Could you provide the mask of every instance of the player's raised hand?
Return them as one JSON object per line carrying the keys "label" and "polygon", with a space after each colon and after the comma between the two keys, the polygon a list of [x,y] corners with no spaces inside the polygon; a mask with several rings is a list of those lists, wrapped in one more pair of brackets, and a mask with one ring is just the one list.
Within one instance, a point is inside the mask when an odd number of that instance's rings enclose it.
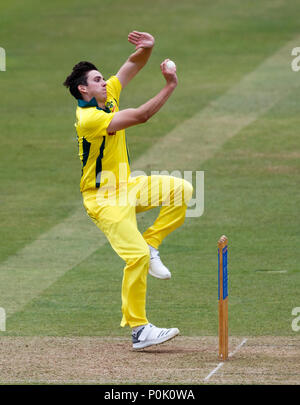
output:
{"label": "player's raised hand", "polygon": [[133,31],[128,35],[128,41],[134,45],[136,46],[136,50],[140,48],[152,48],[154,45],[155,41],[154,37],[150,34],[145,32]]}

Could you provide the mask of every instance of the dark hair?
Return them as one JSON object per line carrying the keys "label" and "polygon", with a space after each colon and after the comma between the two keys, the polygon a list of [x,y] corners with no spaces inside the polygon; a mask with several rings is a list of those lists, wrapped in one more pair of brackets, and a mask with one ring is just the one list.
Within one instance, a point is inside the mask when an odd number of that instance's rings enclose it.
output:
{"label": "dark hair", "polygon": [[73,67],[72,73],[67,77],[63,84],[63,85],[67,87],[72,95],[77,99],[82,99],[82,95],[78,89],[78,85],[82,84],[83,85],[87,85],[87,73],[92,70],[98,70],[95,65],[89,62],[85,61],[81,61]]}

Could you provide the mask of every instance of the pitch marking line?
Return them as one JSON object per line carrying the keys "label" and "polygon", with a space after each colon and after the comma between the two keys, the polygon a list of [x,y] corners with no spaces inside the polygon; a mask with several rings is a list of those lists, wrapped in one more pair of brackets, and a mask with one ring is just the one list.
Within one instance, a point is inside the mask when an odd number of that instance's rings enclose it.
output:
{"label": "pitch marking line", "polygon": [[[204,379],[204,381],[208,381],[225,363],[226,362],[220,362],[215,369],[212,370]],[[238,352],[241,347],[247,342],[247,338],[244,338],[241,343],[237,346],[233,352],[229,353],[228,357],[231,357]]]}

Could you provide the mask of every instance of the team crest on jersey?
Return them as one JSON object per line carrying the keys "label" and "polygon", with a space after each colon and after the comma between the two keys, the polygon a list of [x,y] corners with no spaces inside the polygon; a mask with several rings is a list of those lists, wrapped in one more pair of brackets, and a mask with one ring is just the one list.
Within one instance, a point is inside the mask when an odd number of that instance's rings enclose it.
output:
{"label": "team crest on jersey", "polygon": [[108,108],[110,111],[110,112],[114,112],[115,108],[115,104],[114,106],[113,101],[109,100],[111,101],[107,101],[105,105],[107,109]]}

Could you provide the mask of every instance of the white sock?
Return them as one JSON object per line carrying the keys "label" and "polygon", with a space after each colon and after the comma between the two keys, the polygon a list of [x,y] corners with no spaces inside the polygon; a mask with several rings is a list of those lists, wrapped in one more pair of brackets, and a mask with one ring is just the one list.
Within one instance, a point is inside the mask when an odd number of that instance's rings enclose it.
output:
{"label": "white sock", "polygon": [[150,257],[153,258],[159,255],[159,253],[158,249],[155,248],[150,245],[148,245],[150,250]]}

